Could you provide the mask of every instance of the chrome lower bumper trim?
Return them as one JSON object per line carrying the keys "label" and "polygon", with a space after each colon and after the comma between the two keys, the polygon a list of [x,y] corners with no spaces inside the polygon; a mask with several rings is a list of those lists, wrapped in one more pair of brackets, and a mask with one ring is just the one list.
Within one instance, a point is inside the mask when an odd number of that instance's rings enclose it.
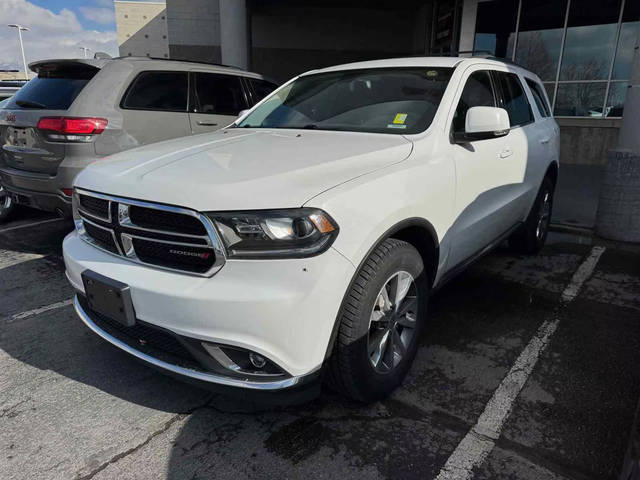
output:
{"label": "chrome lower bumper trim", "polygon": [[259,382],[247,379],[243,380],[209,373],[200,372],[168,363],[148,355],[133,348],[109,334],[97,326],[92,320],[87,312],[82,307],[76,294],[74,300],[74,306],[78,315],[85,325],[98,335],[108,342],[141,360],[154,366],[172,373],[200,381],[231,387],[255,390],[268,391],[276,391],[292,387],[303,383],[307,376],[290,377],[285,379],[269,381]]}

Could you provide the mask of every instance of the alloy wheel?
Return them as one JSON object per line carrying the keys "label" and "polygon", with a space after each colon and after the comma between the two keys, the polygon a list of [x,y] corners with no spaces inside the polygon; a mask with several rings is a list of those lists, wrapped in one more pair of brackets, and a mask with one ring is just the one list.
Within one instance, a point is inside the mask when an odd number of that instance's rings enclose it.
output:
{"label": "alloy wheel", "polygon": [[414,278],[407,271],[399,271],[388,279],[378,294],[370,318],[367,346],[369,359],[376,372],[381,373],[389,373],[401,362],[414,338],[416,329],[416,321],[418,317],[418,290]]}
{"label": "alloy wheel", "polygon": [[7,191],[6,191],[2,185],[0,185],[0,213],[4,212],[10,208],[12,204],[12,200],[10,196]]}
{"label": "alloy wheel", "polygon": [[544,236],[548,228],[550,222],[551,206],[551,194],[547,189],[543,195],[541,203],[539,208],[538,215],[538,220],[536,228],[536,239],[541,240]]}

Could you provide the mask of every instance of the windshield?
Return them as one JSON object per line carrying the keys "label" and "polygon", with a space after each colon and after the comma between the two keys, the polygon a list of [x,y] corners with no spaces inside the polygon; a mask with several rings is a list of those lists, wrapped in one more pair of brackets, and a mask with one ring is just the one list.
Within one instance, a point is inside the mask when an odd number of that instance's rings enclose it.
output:
{"label": "windshield", "polygon": [[276,128],[313,129],[402,134],[418,133],[428,128],[432,121],[452,73],[453,68],[412,67],[408,68],[391,68],[342,71],[302,76],[276,92],[237,125],[241,128]]}

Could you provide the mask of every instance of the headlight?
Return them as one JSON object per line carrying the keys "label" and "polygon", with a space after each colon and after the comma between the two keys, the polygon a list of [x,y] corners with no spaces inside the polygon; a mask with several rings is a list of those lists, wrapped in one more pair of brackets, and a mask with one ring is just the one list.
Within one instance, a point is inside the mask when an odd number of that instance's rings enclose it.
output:
{"label": "headlight", "polygon": [[227,250],[227,257],[232,258],[284,258],[309,257],[323,252],[329,248],[338,233],[338,226],[329,215],[321,210],[309,208],[299,208],[297,209],[236,212],[210,212],[206,214],[214,223]]}

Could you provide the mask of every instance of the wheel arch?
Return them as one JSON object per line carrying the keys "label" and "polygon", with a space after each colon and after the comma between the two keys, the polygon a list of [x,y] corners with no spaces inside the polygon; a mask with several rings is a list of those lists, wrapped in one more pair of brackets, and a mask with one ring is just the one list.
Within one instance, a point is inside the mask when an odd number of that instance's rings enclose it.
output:
{"label": "wheel arch", "polygon": [[339,320],[342,314],[347,296],[370,254],[383,242],[389,238],[393,238],[405,241],[415,247],[421,256],[426,270],[429,287],[433,286],[439,263],[439,243],[436,231],[432,224],[426,219],[418,217],[413,217],[400,221],[385,231],[368,250],[359,263],[344,294],[339,311],[335,319],[329,343],[325,355],[325,362],[330,356],[334,347],[339,327]]}
{"label": "wheel arch", "polygon": [[545,178],[548,177],[550,178],[554,185],[554,190],[556,186],[557,188],[557,184],[559,172],[559,167],[558,162],[554,160],[550,164],[547,169],[545,173]]}

